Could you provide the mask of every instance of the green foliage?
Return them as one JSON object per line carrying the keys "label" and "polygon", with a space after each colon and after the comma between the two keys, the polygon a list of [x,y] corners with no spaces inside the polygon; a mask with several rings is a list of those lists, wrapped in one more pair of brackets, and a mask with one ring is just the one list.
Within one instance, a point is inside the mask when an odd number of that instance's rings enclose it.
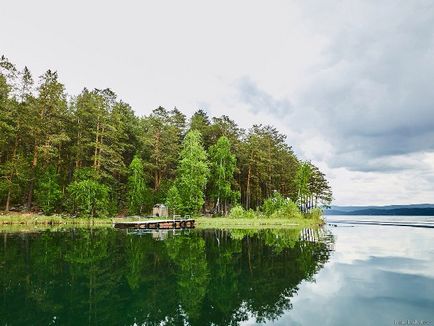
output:
{"label": "green foliage", "polygon": [[70,184],[67,189],[68,194],[72,211],[79,216],[90,217],[94,217],[99,216],[103,217],[107,215],[109,207],[109,188],[106,186],[92,179],[86,179],[88,180],[75,181]]}
{"label": "green foliage", "polygon": [[300,236],[300,230],[296,228],[294,229],[270,229],[262,231],[262,235],[266,244],[273,248],[273,253],[278,253],[282,252],[285,248],[294,248],[299,240]]}
{"label": "green foliage", "polygon": [[301,218],[303,217],[297,205],[289,199],[287,200],[286,200],[283,206],[270,215],[270,218],[279,218],[294,219]]}
{"label": "green foliage", "polygon": [[234,183],[234,174],[236,167],[236,159],[235,155],[231,153],[231,145],[229,139],[225,136],[223,136],[218,139],[216,144],[211,146],[209,150],[210,154],[211,168],[210,185],[211,183],[211,195],[215,202],[216,211],[217,215],[222,213],[226,215],[227,211],[227,205],[233,203],[237,198],[237,192],[232,190],[232,186]]}
{"label": "green foliage", "polygon": [[176,185],[182,201],[182,211],[187,214],[198,214],[204,203],[204,191],[209,173],[207,158],[207,154],[202,146],[201,135],[198,131],[194,130],[187,134],[184,140],[177,172]]}
{"label": "green foliage", "polygon": [[323,215],[323,212],[321,208],[317,207],[310,210],[309,213],[305,214],[305,217],[311,219],[318,220],[322,219]]}
{"label": "green foliage", "polygon": [[238,205],[231,208],[229,216],[231,218],[243,218],[245,214],[245,210],[244,209],[241,205]]}
{"label": "green foliage", "polygon": [[308,162],[304,162],[300,164],[295,177],[295,182],[297,189],[297,201],[300,206],[302,211],[306,213],[309,208],[309,204],[308,200],[311,194],[309,187],[309,183],[312,173],[311,166]]}
{"label": "green foliage", "polygon": [[168,180],[173,180],[175,174],[177,162],[181,148],[181,144],[185,127],[185,116],[179,110],[175,109],[168,111],[162,106],[152,111],[151,115],[142,119],[141,124],[143,131],[139,137],[142,148],[142,152],[146,154],[146,162],[145,167],[149,174],[149,178],[155,194],[156,200],[160,201],[165,196],[168,189]]}
{"label": "green foliage", "polygon": [[13,160],[8,161],[3,164],[0,164],[0,199],[6,199],[6,210],[8,210],[13,203],[18,202],[23,195],[25,188],[27,182],[29,178],[29,163],[22,154],[17,154]]}
{"label": "green foliage", "polygon": [[[59,156],[59,147],[65,142],[69,141],[69,137],[63,124],[66,119],[67,113],[67,104],[64,84],[60,83],[57,72],[48,70],[40,77],[40,84],[38,90],[38,96],[35,105],[37,112],[33,112],[35,120],[33,126],[33,131],[37,148],[37,152],[33,154],[37,156],[39,162],[51,163]],[[36,169],[36,164],[33,165]]]}
{"label": "green foliage", "polygon": [[326,208],[330,206],[332,199],[332,192],[327,180],[326,180],[325,176],[316,166],[309,162],[302,162],[300,165],[295,178],[295,182],[297,186],[297,193],[298,191],[297,201],[301,209],[304,213],[308,213],[312,208],[316,208],[320,205]]}
{"label": "green foliage", "polygon": [[205,111],[200,109],[193,114],[190,120],[190,131],[194,131],[193,130],[197,131],[201,134],[204,148],[208,149],[211,144],[211,125],[210,120],[206,112]]}
{"label": "green foliage", "polygon": [[279,191],[283,196],[293,198],[295,191],[293,182],[295,173],[298,165],[298,161],[291,148],[286,142],[286,136],[280,133],[274,128],[270,126],[254,125],[248,132],[241,145],[239,151],[239,166],[241,174],[240,184],[241,188],[242,202],[246,208],[255,208],[261,206],[264,200],[272,195],[274,190]]}
{"label": "green foliage", "polygon": [[160,184],[159,188],[153,191],[151,195],[152,197],[151,201],[154,203],[163,203],[165,202],[168,195],[168,193],[170,189],[174,184],[174,180],[168,179],[162,179],[160,183]]}
{"label": "green foliage", "polygon": [[238,205],[232,208],[229,215],[230,218],[257,218],[264,217],[272,219],[298,219],[303,217],[297,205],[288,198],[284,198],[279,192],[275,191],[272,197],[266,199],[261,207],[261,211],[246,210],[241,206]]}
{"label": "green foliage", "polygon": [[178,188],[174,185],[173,185],[168,192],[166,202],[166,204],[170,211],[170,213],[174,215],[182,213],[183,209],[182,199],[179,193]]}
{"label": "green foliage", "polygon": [[[274,189],[284,198],[291,198],[305,214],[315,207],[328,207],[332,200],[332,192],[324,174],[310,162],[300,162],[287,142],[286,137],[272,126],[255,125],[247,130],[242,129],[227,116],[211,117],[202,109],[194,113],[187,124],[187,117],[177,109],[168,110],[159,106],[151,114],[141,117],[136,116],[132,108],[109,89],[84,89],[79,95],[68,98],[57,71],[48,70],[40,78],[36,88],[30,71],[25,67],[20,71],[4,55],[0,59],[0,203],[7,211],[11,206],[32,208],[34,201],[42,208],[41,202],[44,180],[39,180],[39,172],[49,166],[53,166],[58,175],[56,181],[62,192],[69,187],[76,189],[79,182],[91,180],[109,189],[109,205],[102,210],[113,214],[124,211],[127,206],[131,214],[141,213],[153,204],[176,200],[176,211],[181,213],[198,214],[202,209],[221,215],[227,215],[229,208],[239,202],[245,209],[257,210],[262,206],[267,217],[275,213],[277,203],[265,199],[273,196]],[[142,167],[128,167],[136,154],[141,160]],[[179,196],[168,191],[175,185]],[[68,206],[59,202],[58,209]],[[66,199],[72,200],[69,193]]]}
{"label": "green foliage", "polygon": [[149,199],[150,195],[145,182],[144,170],[142,160],[136,155],[129,166],[128,189],[128,208],[130,214],[141,214],[144,207],[147,203],[149,207]]}
{"label": "green foliage", "polygon": [[236,206],[235,206],[231,209],[229,214],[229,218],[239,219],[252,218],[256,218],[258,217],[257,213],[250,209],[249,210],[245,210],[242,206],[238,205]]}
{"label": "green foliage", "polygon": [[58,180],[59,177],[54,166],[50,166],[38,179],[37,185],[35,193],[36,201],[38,205],[42,210],[45,214],[49,215],[55,211],[58,206],[60,200],[62,196],[62,194]]}
{"label": "green foliage", "polygon": [[271,215],[283,207],[284,207],[288,200],[283,197],[279,192],[275,191],[272,197],[268,198],[264,201],[264,203],[261,208],[261,209],[267,217]]}
{"label": "green foliage", "polygon": [[273,194],[273,196],[265,200],[263,205],[262,205],[261,209],[267,217],[279,219],[277,218],[301,218],[302,216],[300,211],[296,204],[288,198],[284,198],[279,192],[275,191]]}
{"label": "green foliage", "polygon": [[205,249],[205,241],[200,237],[175,237],[166,243],[167,252],[175,267],[176,282],[178,286],[178,293],[182,307],[188,315],[190,320],[198,319],[201,309],[202,303],[206,294],[207,285],[210,281],[210,273],[206,258]]}
{"label": "green foliage", "polygon": [[95,169],[88,167],[84,168],[81,168],[74,171],[73,180],[74,181],[84,181],[89,179],[98,180],[99,180],[99,175],[95,170]]}
{"label": "green foliage", "polygon": [[325,177],[325,174],[320,171],[317,167],[310,163],[311,167],[311,174],[308,185],[309,191],[311,195],[310,202],[311,200],[310,207],[316,207],[320,204],[323,208],[329,208],[333,198],[331,188],[328,182]]}

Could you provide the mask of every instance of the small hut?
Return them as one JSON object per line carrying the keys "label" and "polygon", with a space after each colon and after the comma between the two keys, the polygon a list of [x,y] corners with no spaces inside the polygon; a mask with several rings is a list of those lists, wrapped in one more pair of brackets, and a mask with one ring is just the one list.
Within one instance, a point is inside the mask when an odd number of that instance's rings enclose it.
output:
{"label": "small hut", "polygon": [[160,217],[167,217],[169,216],[168,211],[168,207],[163,204],[157,204],[153,206],[153,216]]}

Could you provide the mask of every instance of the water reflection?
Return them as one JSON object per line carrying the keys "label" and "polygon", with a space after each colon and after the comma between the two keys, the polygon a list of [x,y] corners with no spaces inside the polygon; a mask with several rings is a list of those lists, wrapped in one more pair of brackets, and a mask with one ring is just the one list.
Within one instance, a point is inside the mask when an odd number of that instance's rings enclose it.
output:
{"label": "water reflection", "polygon": [[[403,320],[402,324],[418,324],[432,325],[434,321],[434,233],[432,228],[419,228],[395,226],[365,225],[354,225],[354,227],[340,226],[331,228],[336,240],[333,256],[326,265],[315,277],[315,283],[302,282],[299,287],[298,295],[292,299],[294,309],[283,314],[275,325],[330,325],[334,326],[359,325],[396,325]],[[418,222],[424,218],[414,217],[413,222]],[[353,221],[354,215],[347,219]],[[376,217],[380,220],[384,217]]]}
{"label": "water reflection", "polygon": [[212,230],[203,232],[132,234],[123,231],[108,229],[89,230],[77,229],[64,232],[46,232],[31,234],[2,234],[3,242],[0,253],[1,293],[0,315],[2,324],[65,324],[69,325],[102,324],[130,325],[135,324],[156,324],[228,325],[254,319],[259,322],[276,319],[292,307],[291,299],[297,292],[300,281],[311,280],[328,259],[333,238],[322,230],[270,230],[262,231],[236,230],[230,231]]}

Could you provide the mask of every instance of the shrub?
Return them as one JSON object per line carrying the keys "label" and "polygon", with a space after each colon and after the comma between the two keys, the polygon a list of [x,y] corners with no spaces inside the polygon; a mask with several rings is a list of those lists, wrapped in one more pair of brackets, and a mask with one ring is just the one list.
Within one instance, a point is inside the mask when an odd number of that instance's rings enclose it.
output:
{"label": "shrub", "polygon": [[245,218],[256,218],[257,216],[256,214],[252,209],[246,210],[242,207],[243,206],[237,205],[233,207],[230,212],[229,215],[230,218],[236,218],[240,219]]}
{"label": "shrub", "polygon": [[245,212],[244,218],[256,218],[258,217],[258,213],[254,211],[251,209],[247,210]]}
{"label": "shrub", "polygon": [[288,199],[285,202],[280,208],[271,215],[271,218],[302,218],[302,215],[298,207],[295,203]]}
{"label": "shrub", "polygon": [[231,218],[243,218],[245,214],[245,211],[243,207],[239,205],[235,205],[230,211],[229,216]]}
{"label": "shrub", "polygon": [[266,217],[277,218],[301,218],[302,216],[300,211],[296,204],[289,199],[283,197],[279,192],[275,191],[273,194],[273,196],[265,200],[261,208],[262,212],[264,213]]}
{"label": "shrub", "polygon": [[311,209],[309,213],[305,214],[305,217],[311,219],[322,219],[323,213],[322,209],[318,208],[315,208]]}
{"label": "shrub", "polygon": [[107,216],[109,205],[109,188],[106,186],[92,179],[88,179],[86,180],[72,182],[68,187],[68,193],[73,212],[80,216],[90,217],[101,216]]}
{"label": "shrub", "polygon": [[286,201],[287,201],[279,192],[275,191],[272,197],[267,198],[264,202],[261,208],[261,209],[267,217],[268,216],[272,215],[274,213],[284,206]]}

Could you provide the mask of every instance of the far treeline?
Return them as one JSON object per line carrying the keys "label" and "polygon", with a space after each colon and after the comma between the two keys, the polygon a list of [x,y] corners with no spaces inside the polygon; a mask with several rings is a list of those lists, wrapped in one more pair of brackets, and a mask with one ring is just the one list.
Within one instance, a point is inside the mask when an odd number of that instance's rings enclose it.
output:
{"label": "far treeline", "polygon": [[331,189],[323,173],[313,163],[300,161],[286,142],[286,137],[271,126],[255,125],[247,130],[239,128],[235,122],[226,116],[209,118],[204,110],[199,110],[188,119],[178,108],[168,110],[160,106],[147,116],[137,117],[130,105],[120,100],[111,89],[84,89],[78,96],[68,97],[56,71],[47,70],[36,83],[27,67],[20,71],[3,56],[0,61],[0,203],[5,209],[41,211],[46,214],[67,213],[78,216],[148,215],[155,203],[166,203],[173,214],[200,214],[227,215],[230,208],[240,204],[246,210],[260,208],[269,197],[295,202],[303,213],[315,207],[328,206],[332,199]]}

